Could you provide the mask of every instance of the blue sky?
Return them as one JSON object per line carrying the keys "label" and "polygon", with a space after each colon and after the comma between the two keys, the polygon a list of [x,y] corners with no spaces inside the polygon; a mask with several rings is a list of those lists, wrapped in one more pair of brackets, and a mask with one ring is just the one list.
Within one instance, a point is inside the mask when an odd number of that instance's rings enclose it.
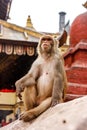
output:
{"label": "blue sky", "polygon": [[12,0],[12,3],[10,13],[10,18],[12,19],[8,20],[8,21],[17,25],[19,25],[25,27],[26,25],[26,21],[29,14],[31,17],[32,22],[34,27],[37,31],[49,32],[53,32],[55,33],[59,31],[59,12],[63,11],[66,12],[65,22],[68,22],[66,21],[70,20],[70,24],[72,24],[73,21],[78,15],[87,11],[87,9],[86,9],[81,5],[83,4],[87,1],[85,0]]}

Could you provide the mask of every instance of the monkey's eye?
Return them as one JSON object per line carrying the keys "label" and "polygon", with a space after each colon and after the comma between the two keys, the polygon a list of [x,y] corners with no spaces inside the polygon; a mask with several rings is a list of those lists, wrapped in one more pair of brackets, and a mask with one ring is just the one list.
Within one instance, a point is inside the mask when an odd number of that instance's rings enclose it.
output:
{"label": "monkey's eye", "polygon": [[43,38],[42,41],[52,41],[52,39],[50,38]]}

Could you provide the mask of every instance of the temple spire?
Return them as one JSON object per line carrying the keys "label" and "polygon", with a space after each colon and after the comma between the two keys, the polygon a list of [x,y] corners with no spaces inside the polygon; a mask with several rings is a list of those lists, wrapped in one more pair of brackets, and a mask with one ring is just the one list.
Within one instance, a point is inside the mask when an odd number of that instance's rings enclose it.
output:
{"label": "temple spire", "polygon": [[27,19],[26,26],[26,27],[34,29],[30,16],[30,14]]}

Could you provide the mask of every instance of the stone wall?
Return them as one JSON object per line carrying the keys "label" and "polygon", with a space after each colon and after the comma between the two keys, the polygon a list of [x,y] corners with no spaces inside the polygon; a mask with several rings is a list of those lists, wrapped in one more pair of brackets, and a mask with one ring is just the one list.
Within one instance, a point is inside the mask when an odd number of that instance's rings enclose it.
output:
{"label": "stone wall", "polygon": [[85,97],[78,98],[71,101],[67,101],[69,102],[59,104],[54,107],[50,108],[33,121],[25,123],[25,122],[18,120],[15,121],[8,125],[4,127],[0,128],[0,130],[87,130],[87,96],[83,96]]}

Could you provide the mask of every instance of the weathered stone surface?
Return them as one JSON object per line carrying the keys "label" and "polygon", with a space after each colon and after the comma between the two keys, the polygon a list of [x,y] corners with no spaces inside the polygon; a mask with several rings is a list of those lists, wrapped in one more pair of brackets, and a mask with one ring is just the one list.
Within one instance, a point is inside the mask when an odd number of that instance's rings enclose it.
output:
{"label": "weathered stone surface", "polygon": [[24,123],[24,122],[19,120],[15,121],[12,123],[4,127],[0,128],[0,130],[87,130],[87,96],[83,96],[85,97],[78,98],[68,102],[59,104],[54,107],[50,108],[45,112],[42,114],[37,118],[31,122]]}

